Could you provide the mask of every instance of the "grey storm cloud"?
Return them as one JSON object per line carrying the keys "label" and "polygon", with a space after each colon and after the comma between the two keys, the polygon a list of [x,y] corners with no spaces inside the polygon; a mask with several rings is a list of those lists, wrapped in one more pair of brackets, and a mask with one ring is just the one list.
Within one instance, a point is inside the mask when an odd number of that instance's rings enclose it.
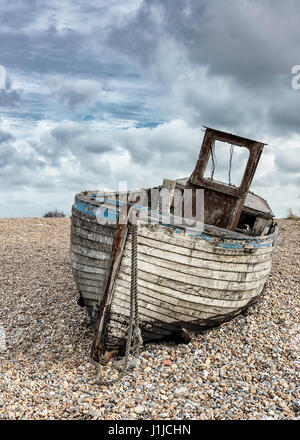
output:
{"label": "grey storm cloud", "polygon": [[10,77],[6,75],[5,82],[5,88],[0,88],[0,107],[7,108],[15,107],[16,105],[20,103],[22,99],[21,96],[22,91],[13,87],[13,83]]}
{"label": "grey storm cloud", "polygon": [[22,32],[0,31],[1,47],[1,63],[8,69],[20,69],[29,75],[32,72],[48,75],[50,73],[88,73],[94,63],[94,70],[99,69],[99,62],[92,62],[91,53],[83,48],[87,42],[79,33],[73,30],[65,30],[63,34],[58,33],[57,29],[51,24],[49,28],[38,31],[28,35]]}
{"label": "grey storm cloud", "polygon": [[125,22],[123,27],[112,29],[110,36],[110,42],[117,47],[122,47],[130,56],[134,54],[142,60],[151,63],[155,60],[155,53],[159,45],[163,44],[162,37],[175,39],[181,49],[185,49],[191,64],[208,66],[213,75],[228,75],[240,81],[255,85],[262,82],[264,84],[273,79],[274,75],[286,75],[298,59],[298,47],[295,41],[299,41],[300,33],[297,10],[298,6],[298,0],[288,0],[284,2],[277,0],[227,0],[201,1],[177,0],[174,8],[174,0],[149,0],[143,2],[142,6],[130,21]]}
{"label": "grey storm cloud", "polygon": [[[1,0],[0,5],[1,22],[5,24],[0,30],[1,64],[10,69],[19,69],[28,74],[34,73],[47,75],[51,74],[86,75],[89,79],[98,77],[100,72],[106,76],[114,74],[116,68],[123,69],[122,62],[122,54],[113,53],[106,44],[106,38],[112,25],[118,22],[116,14],[111,17],[114,23],[109,20],[107,24],[105,18],[109,11],[106,1],[93,1],[87,3],[75,0],[67,1],[58,1],[54,0],[50,2],[31,0],[29,8],[27,0],[19,0],[14,6],[8,7],[6,2]],[[72,22],[68,15],[77,14],[77,18]],[[105,22],[100,24],[103,17]]]}
{"label": "grey storm cloud", "polygon": [[0,169],[2,169],[8,165],[13,162],[17,155],[15,149],[11,143],[15,140],[14,136],[7,132],[0,130]]}
{"label": "grey storm cloud", "polygon": [[16,142],[17,140],[11,133],[0,130],[0,185],[7,190],[7,187],[14,188],[19,187],[19,189],[29,186],[33,183],[32,172],[41,171],[45,165],[44,161],[39,158],[33,149],[28,149],[26,151],[17,147]]}
{"label": "grey storm cloud", "polygon": [[293,149],[291,150],[278,152],[276,156],[275,162],[279,170],[284,172],[287,173],[296,175],[296,177],[300,178],[300,159],[299,150]]}
{"label": "grey storm cloud", "polygon": [[54,141],[54,150],[59,150],[60,147],[71,152],[79,154],[82,153],[95,153],[100,154],[104,152],[113,150],[113,142],[108,136],[89,130],[84,126],[79,123],[73,122],[65,122],[52,129],[50,135]]}
{"label": "grey storm cloud", "polygon": [[9,90],[3,89],[1,90],[0,91],[0,107],[12,107],[19,103],[21,100],[19,93],[15,90]]}
{"label": "grey storm cloud", "polygon": [[68,107],[73,111],[78,110],[92,109],[96,105],[97,99],[101,90],[101,87],[98,82],[94,80],[61,78],[57,79],[57,77],[50,77],[48,81],[50,91],[59,102]]}
{"label": "grey storm cloud", "polygon": [[0,144],[7,143],[5,142],[11,141],[15,139],[13,135],[11,133],[0,130]]}
{"label": "grey storm cloud", "polygon": [[15,152],[11,147],[5,146],[1,146],[0,155],[0,167],[1,169],[5,167],[10,163],[11,163],[15,156]]}
{"label": "grey storm cloud", "polygon": [[[300,41],[300,29],[298,21],[298,13],[299,3],[295,0],[282,1],[276,0],[244,0],[238,1],[206,0],[200,1],[178,0],[175,8],[173,0],[150,0],[145,2],[135,15],[121,27],[111,30],[109,38],[110,44],[127,54],[130,59],[137,60],[146,71],[152,73],[156,79],[164,82],[166,89],[171,90],[171,99],[176,100],[180,95],[180,104],[183,114],[186,109],[190,109],[189,119],[192,124],[209,123],[222,128],[239,129],[246,135],[253,136],[260,130],[269,134],[290,131],[299,132],[298,111],[300,103],[300,94],[291,89],[291,68],[299,61],[299,48],[295,41]],[[202,69],[206,69],[205,81],[201,81]],[[170,51],[161,50],[170,41]]]}
{"label": "grey storm cloud", "polygon": [[251,85],[261,83],[265,84],[276,75],[287,74],[287,67],[294,65],[298,57],[298,49],[294,43],[295,39],[299,40],[300,36],[297,14],[291,13],[297,9],[298,4],[297,0],[289,0],[285,2],[277,0],[244,0],[237,2],[233,0],[224,1],[182,2],[182,13],[178,14],[175,8],[171,8],[171,0],[163,2],[168,32],[174,34],[175,38],[183,40],[192,62],[208,65],[213,74],[228,75]]}

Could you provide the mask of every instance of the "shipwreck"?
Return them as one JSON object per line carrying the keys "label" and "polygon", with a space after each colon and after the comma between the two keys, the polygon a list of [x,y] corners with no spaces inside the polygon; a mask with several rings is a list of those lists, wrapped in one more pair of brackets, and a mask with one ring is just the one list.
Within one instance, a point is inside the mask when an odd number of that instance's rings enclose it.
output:
{"label": "shipwreck", "polygon": [[[196,331],[219,324],[236,316],[251,304],[263,291],[270,269],[278,232],[272,211],[265,200],[250,191],[250,186],[265,144],[225,132],[205,127],[205,133],[199,156],[194,170],[189,178],[170,180],[165,179],[161,186],[125,193],[120,192],[86,191],[76,195],[72,210],[71,231],[71,257],[73,274],[79,293],[79,304],[86,307],[95,331],[92,353],[93,360],[100,362],[112,353],[122,353],[126,344],[127,330],[132,308],[132,252],[134,239],[136,251],[135,283],[138,295],[139,326],[144,343],[178,335],[185,331]],[[230,182],[226,183],[214,179],[214,149],[217,142],[230,147],[230,162],[234,149],[246,150],[248,157],[241,175],[239,187]],[[176,209],[184,217],[183,201],[186,189],[191,191],[192,216],[187,217],[190,221],[177,222]],[[203,209],[197,218],[195,200],[198,189],[202,191]],[[167,190],[167,202],[161,203],[161,190]],[[136,221],[135,238],[131,231],[132,218]],[[210,176],[205,175],[210,161],[213,168]],[[131,218],[129,212],[134,207],[135,217]],[[196,220],[198,227],[194,228],[192,219]]]}

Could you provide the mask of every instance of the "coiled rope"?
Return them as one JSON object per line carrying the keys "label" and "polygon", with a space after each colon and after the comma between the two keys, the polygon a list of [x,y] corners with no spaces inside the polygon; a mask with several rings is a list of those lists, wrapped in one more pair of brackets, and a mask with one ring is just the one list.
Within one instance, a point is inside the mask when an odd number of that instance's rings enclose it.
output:
{"label": "coiled rope", "polygon": [[[116,378],[108,380],[103,379],[103,373],[101,364],[98,365],[98,370],[95,383],[100,386],[108,386],[121,380],[128,370],[138,367],[139,363],[139,354],[140,348],[143,342],[139,325],[138,299],[137,278],[137,225],[131,224],[130,231],[132,238],[131,261],[131,279],[130,302],[130,311],[129,324],[127,330],[127,336],[124,361],[124,364],[118,375]],[[132,360],[129,362],[130,355],[132,352]]]}

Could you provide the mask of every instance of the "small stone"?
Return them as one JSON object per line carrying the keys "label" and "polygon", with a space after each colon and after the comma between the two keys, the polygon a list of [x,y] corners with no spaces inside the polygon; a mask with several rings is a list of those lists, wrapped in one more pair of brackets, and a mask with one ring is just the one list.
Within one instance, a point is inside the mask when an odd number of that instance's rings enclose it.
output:
{"label": "small stone", "polygon": [[144,413],[145,409],[144,406],[140,405],[138,406],[134,409],[135,413],[140,414]]}
{"label": "small stone", "polygon": [[187,392],[187,388],[185,387],[179,387],[181,388],[176,388],[174,392],[174,394],[177,398],[178,397],[185,395]]}
{"label": "small stone", "polygon": [[168,418],[169,416],[169,414],[165,412],[160,414],[159,413],[159,417],[164,418]]}

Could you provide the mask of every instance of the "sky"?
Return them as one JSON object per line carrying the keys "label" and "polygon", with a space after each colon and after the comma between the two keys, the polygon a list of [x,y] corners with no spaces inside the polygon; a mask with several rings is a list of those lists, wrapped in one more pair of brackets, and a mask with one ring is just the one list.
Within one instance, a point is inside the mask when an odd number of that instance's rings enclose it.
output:
{"label": "sky", "polygon": [[[0,0],[0,208],[0,217],[41,217],[47,210],[58,209],[69,215],[75,194],[87,189],[117,190],[121,181],[127,181],[129,189],[152,187],[162,183],[163,178],[175,179],[189,176],[194,169],[204,134],[203,125],[209,126],[267,143],[250,189],[266,199],[277,217],[285,217],[289,208],[300,216],[300,88],[292,87],[292,80],[297,80],[295,66],[300,65],[300,2],[296,0],[129,0],[16,0],[12,2]],[[234,152],[232,165],[239,174],[239,152]],[[227,160],[221,154],[219,162],[221,174]]]}

